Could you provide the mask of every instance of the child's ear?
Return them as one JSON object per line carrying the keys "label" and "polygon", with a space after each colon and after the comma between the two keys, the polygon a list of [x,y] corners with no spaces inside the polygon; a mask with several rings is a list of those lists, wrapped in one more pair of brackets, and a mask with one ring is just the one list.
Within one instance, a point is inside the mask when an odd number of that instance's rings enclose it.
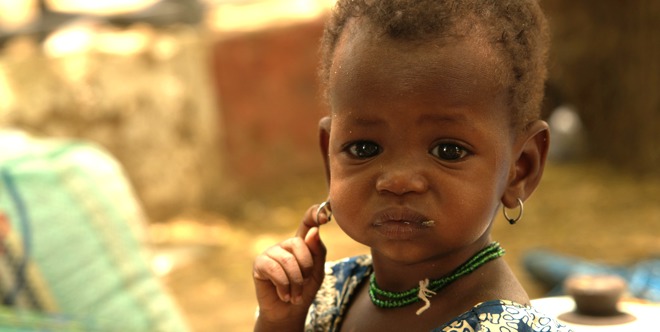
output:
{"label": "child's ear", "polygon": [[326,177],[328,184],[330,183],[330,176],[329,153],[329,145],[331,122],[331,117],[327,116],[321,119],[319,123],[319,141],[322,154],[324,162]]}
{"label": "child's ear", "polygon": [[549,147],[549,131],[547,123],[541,120],[537,120],[529,125],[525,131],[521,134],[516,143],[517,149],[517,158],[509,173],[509,180],[508,185],[502,197],[502,203],[508,208],[514,208],[518,205],[517,200],[519,198],[524,201],[531,195],[538,185],[542,177],[548,151]]}

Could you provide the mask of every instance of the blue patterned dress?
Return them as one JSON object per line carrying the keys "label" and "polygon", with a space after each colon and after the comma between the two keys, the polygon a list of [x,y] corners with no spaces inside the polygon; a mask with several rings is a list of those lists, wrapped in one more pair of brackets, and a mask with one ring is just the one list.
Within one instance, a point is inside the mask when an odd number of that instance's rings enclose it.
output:
{"label": "blue patterned dress", "polygon": [[[372,273],[372,261],[370,255],[361,255],[326,264],[325,278],[308,313],[305,326],[305,332],[318,331],[338,331],[344,315],[352,297],[360,283]],[[493,300],[478,304],[468,311],[431,331],[436,332],[508,331],[513,332],[570,332],[569,328],[559,323],[555,320],[538,312],[534,308],[506,300]]]}

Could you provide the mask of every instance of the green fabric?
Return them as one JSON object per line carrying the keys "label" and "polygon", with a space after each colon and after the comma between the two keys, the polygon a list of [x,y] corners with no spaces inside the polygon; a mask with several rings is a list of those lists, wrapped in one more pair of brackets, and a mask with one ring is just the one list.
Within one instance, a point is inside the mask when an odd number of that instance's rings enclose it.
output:
{"label": "green fabric", "polygon": [[101,324],[88,319],[77,319],[73,317],[68,317],[59,315],[42,313],[31,311],[11,309],[6,307],[0,307],[0,331],[38,331],[67,332],[82,331],[86,332],[105,331]]}
{"label": "green fabric", "polygon": [[[11,137],[24,145],[0,155],[0,169],[11,181],[3,183],[0,189],[0,210],[10,219],[12,232],[21,243],[13,253],[14,261],[4,264],[6,270],[16,266],[25,257],[22,248],[27,243],[32,274],[27,286],[19,295],[38,300],[18,302],[13,306],[22,306],[33,310],[50,311],[98,322],[98,329],[141,331],[187,331],[187,327],[173,301],[150,269],[148,257],[141,243],[144,216],[126,179],[119,164],[108,154],[97,146],[83,142],[65,141],[40,141],[35,139]],[[27,221],[21,221],[17,203],[8,190],[8,185],[13,185],[26,208]],[[51,299],[55,308],[49,308],[38,299]],[[15,283],[3,286],[7,294],[20,278],[16,277]],[[35,279],[42,279],[44,287],[40,288],[33,285]],[[0,146],[8,146],[6,137],[0,136]],[[0,254],[0,260],[9,256]]]}

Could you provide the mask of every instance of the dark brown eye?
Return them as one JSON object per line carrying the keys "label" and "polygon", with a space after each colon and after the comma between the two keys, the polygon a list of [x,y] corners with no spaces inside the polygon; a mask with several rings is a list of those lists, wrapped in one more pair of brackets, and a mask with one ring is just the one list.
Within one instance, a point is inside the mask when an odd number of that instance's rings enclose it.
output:
{"label": "dark brown eye", "polygon": [[361,142],[356,142],[348,146],[348,152],[353,156],[357,158],[363,159],[370,158],[379,154],[380,152],[380,147],[376,144],[372,142],[366,141],[359,141]]}
{"label": "dark brown eye", "polygon": [[457,161],[461,159],[466,157],[470,152],[461,146],[456,144],[450,143],[442,143],[433,147],[430,152],[432,155],[442,160],[449,161]]}

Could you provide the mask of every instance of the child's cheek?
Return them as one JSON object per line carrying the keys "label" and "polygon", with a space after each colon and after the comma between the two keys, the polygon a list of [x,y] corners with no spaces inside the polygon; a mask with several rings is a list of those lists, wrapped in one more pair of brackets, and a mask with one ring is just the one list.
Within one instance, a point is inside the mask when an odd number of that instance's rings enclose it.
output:
{"label": "child's cheek", "polygon": [[348,202],[350,202],[352,194],[350,188],[350,181],[347,181],[343,178],[338,176],[334,176],[330,183],[329,196],[329,200],[332,208],[333,214],[336,218],[342,217],[346,212],[350,213],[350,206]]}

